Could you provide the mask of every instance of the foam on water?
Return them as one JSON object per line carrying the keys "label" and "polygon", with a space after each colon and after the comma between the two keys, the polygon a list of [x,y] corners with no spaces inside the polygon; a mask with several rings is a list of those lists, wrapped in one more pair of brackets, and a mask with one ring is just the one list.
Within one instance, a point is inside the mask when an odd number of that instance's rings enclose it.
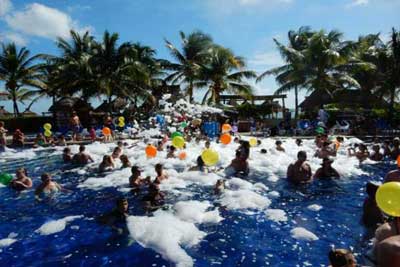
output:
{"label": "foam on water", "polygon": [[59,232],[63,231],[68,223],[80,218],[83,218],[82,214],[78,216],[68,216],[64,218],[47,222],[37,229],[36,232],[42,235],[50,235]]}
{"label": "foam on water", "polygon": [[171,213],[164,211],[156,211],[152,217],[142,216],[132,216],[128,217],[127,222],[128,228],[131,235],[136,241],[144,247],[153,249],[162,255],[167,260],[175,263],[177,267],[188,267],[193,266],[193,260],[182,247],[191,247],[197,245],[207,233],[199,230],[194,223],[185,221]]}
{"label": "foam on water", "polygon": [[228,210],[245,210],[249,209],[262,210],[269,206],[272,203],[269,199],[251,190],[242,189],[235,191],[229,190],[225,190],[221,197],[219,201],[221,205],[225,206]]}
{"label": "foam on water", "polygon": [[307,208],[312,211],[318,211],[322,209],[322,206],[321,206],[317,204],[311,204],[313,205],[309,205]]}
{"label": "foam on water", "polygon": [[9,246],[18,241],[18,240],[14,238],[18,236],[18,234],[14,233],[10,233],[7,238],[1,239],[0,240],[0,248],[8,247]]}
{"label": "foam on water", "polygon": [[198,223],[217,223],[223,220],[223,219],[220,215],[218,210],[216,209],[210,211],[206,211],[213,205],[208,201],[202,201],[204,202],[196,201],[181,201],[174,204],[174,209],[177,217],[178,217],[182,220],[189,222]]}
{"label": "foam on water", "polygon": [[267,209],[265,212],[267,219],[277,222],[286,222],[288,219],[285,211],[280,209]]}
{"label": "foam on water", "polygon": [[319,239],[315,234],[302,227],[295,227],[297,228],[293,228],[290,232],[292,237],[299,240],[311,241],[315,241]]}

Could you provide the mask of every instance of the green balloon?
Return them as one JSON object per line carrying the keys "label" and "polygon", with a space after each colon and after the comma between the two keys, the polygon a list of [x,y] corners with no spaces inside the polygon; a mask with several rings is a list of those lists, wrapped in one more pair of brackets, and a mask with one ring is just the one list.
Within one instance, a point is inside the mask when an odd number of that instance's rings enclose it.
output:
{"label": "green balloon", "polygon": [[318,127],[316,130],[317,133],[322,134],[325,132],[323,128],[322,127]]}
{"label": "green balloon", "polygon": [[171,139],[175,139],[173,138],[179,136],[182,137],[183,137],[183,134],[180,132],[175,132],[171,135]]}
{"label": "green balloon", "polygon": [[13,178],[11,174],[5,173],[1,173],[0,176],[0,183],[4,185],[8,185],[11,181]]}
{"label": "green balloon", "polygon": [[187,127],[187,123],[186,122],[182,122],[181,125],[182,128],[186,128]]}

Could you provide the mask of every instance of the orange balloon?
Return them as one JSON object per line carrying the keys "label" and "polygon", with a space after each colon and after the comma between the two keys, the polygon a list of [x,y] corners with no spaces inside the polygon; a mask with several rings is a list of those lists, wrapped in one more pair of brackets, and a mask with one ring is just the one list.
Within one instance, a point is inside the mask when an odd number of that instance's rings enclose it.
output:
{"label": "orange balloon", "polygon": [[226,134],[222,134],[220,137],[220,140],[222,144],[227,145],[231,142],[232,138],[230,134],[228,133],[224,133]]}
{"label": "orange balloon", "polygon": [[397,159],[397,165],[400,169],[400,156],[398,156]]}
{"label": "orange balloon", "polygon": [[157,153],[157,149],[156,147],[152,145],[148,145],[145,150],[145,152],[147,156],[147,157],[152,158],[156,157]]}
{"label": "orange balloon", "polygon": [[223,124],[222,127],[222,132],[227,133],[225,132],[230,132],[232,129],[231,125],[229,124]]}
{"label": "orange balloon", "polygon": [[183,151],[179,154],[179,158],[180,160],[184,160],[185,159],[187,155],[185,151]]}
{"label": "orange balloon", "polygon": [[110,128],[106,127],[105,126],[102,130],[103,134],[107,136],[110,135],[111,135],[111,131]]}

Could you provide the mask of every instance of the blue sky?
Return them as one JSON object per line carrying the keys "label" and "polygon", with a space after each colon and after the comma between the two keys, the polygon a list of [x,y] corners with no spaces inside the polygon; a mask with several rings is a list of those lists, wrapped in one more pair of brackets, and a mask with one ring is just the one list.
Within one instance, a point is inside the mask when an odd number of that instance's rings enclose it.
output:
{"label": "blue sky", "polygon": [[[314,29],[337,29],[343,32],[346,39],[354,39],[361,35],[380,32],[383,38],[387,40],[391,27],[400,28],[400,0],[94,0],[48,0],[44,1],[0,0],[0,40],[4,42],[13,41],[30,49],[32,53],[58,53],[54,43],[56,36],[68,37],[69,28],[81,31],[89,30],[99,38],[105,30],[119,33],[121,41],[139,41],[156,49],[159,57],[170,59],[168,52],[164,44],[164,37],[178,45],[180,30],[187,32],[198,29],[210,34],[215,42],[230,48],[237,54],[246,58],[249,68],[259,72],[283,63],[273,44],[272,37],[285,42],[287,31],[305,25],[310,26]],[[277,87],[272,77],[255,86],[257,94],[272,94]],[[49,100],[42,100],[34,105],[32,109],[37,112],[46,111],[49,105]],[[4,105],[11,111],[11,104],[3,101],[0,105]],[[293,96],[290,95],[288,100],[289,106],[293,106]]]}

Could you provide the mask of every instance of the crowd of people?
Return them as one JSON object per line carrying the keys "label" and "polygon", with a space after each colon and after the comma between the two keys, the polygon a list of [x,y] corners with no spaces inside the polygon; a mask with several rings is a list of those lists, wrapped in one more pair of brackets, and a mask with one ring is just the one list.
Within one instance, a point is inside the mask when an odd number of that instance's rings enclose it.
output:
{"label": "crowd of people", "polygon": [[[141,176],[143,171],[140,166],[132,165],[124,150],[135,146],[128,147],[127,143],[118,140],[117,145],[109,155],[104,155],[102,160],[97,169],[99,173],[109,172],[115,170],[117,165],[131,169],[131,176],[127,178],[127,183],[134,194],[141,196],[143,207],[146,212],[151,212],[163,207],[165,200],[166,193],[160,190],[160,185],[170,178],[161,164],[156,164],[154,178]],[[363,205],[363,216],[362,220],[365,226],[376,229],[374,251],[372,261],[376,261],[377,265],[391,267],[400,266],[400,254],[398,250],[400,241],[400,218],[389,218],[382,213],[374,199],[379,185],[369,182],[366,185],[367,196]],[[321,133],[315,137],[315,152],[312,156],[321,160],[321,166],[313,173],[311,167],[307,162],[307,152],[301,149],[304,140],[296,139],[295,143],[298,147],[297,160],[288,166],[286,176],[288,182],[296,185],[309,183],[316,179],[338,179],[342,176],[332,165],[339,149],[345,140],[342,136],[332,139],[326,134]],[[381,143],[377,139],[371,146],[361,143],[351,145],[347,150],[348,157],[356,157],[360,163],[368,159],[374,161],[382,161],[386,159],[397,160],[400,155],[400,139],[396,138],[394,140]],[[265,148],[261,148],[261,140],[257,140],[256,144],[251,146],[249,141],[241,139],[240,135],[233,133],[234,137],[233,141],[237,146],[235,154],[230,164],[224,168],[227,179],[232,176],[245,178],[249,175],[251,168],[249,164],[250,150],[258,150],[262,154],[269,153]],[[114,209],[110,212],[99,217],[98,222],[108,225],[120,232],[124,229],[117,226],[124,223],[128,215],[128,200],[124,198],[118,198]],[[95,161],[86,151],[85,145],[80,145],[77,153],[73,155],[64,136],[59,136],[54,145],[65,146],[62,157],[65,163],[83,166]],[[47,195],[57,192],[70,192],[55,181],[49,173],[42,173],[41,182],[35,189],[35,197],[40,200]],[[333,267],[340,266],[356,266],[356,260],[349,250],[337,249],[329,252],[329,259]],[[15,178],[8,184],[12,189],[20,191],[32,188],[33,184],[25,168],[16,169]],[[166,133],[154,144],[158,151],[167,151],[166,158],[180,158],[174,145],[166,146],[170,133]],[[186,140],[204,141],[204,149],[208,149],[213,141],[199,131],[184,130],[184,136]],[[201,155],[198,155],[195,166],[191,166],[187,171],[215,172],[221,169],[207,167]],[[73,130],[72,141],[76,140],[80,125],[79,118],[75,113],[71,119],[71,126]],[[393,181],[400,182],[400,161],[398,169],[390,172],[386,175],[384,183]],[[13,144],[23,147],[24,135],[20,130],[16,130],[13,135]],[[225,189],[225,179],[219,179],[212,190],[216,194],[222,194]],[[4,151],[7,131],[4,127],[4,123],[0,121],[0,145]],[[40,133],[35,140],[34,144],[39,146],[49,142],[49,138]],[[282,140],[276,140],[274,149],[279,153],[286,153]],[[98,140],[92,136],[93,141]],[[149,140],[143,140],[146,144]],[[115,163],[120,160],[120,164]]]}

